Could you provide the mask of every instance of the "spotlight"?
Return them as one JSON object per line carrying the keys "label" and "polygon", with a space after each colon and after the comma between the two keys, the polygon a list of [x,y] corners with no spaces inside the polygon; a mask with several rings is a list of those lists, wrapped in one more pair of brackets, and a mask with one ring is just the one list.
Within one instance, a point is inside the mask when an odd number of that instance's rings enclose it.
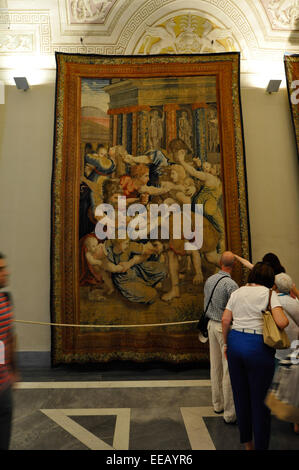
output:
{"label": "spotlight", "polygon": [[29,89],[29,86],[26,77],[14,77],[14,80],[16,85],[18,89],[25,91]]}
{"label": "spotlight", "polygon": [[274,92],[278,92],[281,82],[281,80],[270,80],[267,87],[266,92],[270,94]]}

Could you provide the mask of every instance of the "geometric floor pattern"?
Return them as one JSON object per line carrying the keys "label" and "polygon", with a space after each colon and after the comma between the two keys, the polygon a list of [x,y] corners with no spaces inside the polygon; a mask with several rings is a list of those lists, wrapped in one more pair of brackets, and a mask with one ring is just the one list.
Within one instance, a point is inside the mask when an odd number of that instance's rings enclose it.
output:
{"label": "geometric floor pattern", "polygon": [[[15,450],[183,450],[240,450],[238,426],[234,425],[226,425],[221,415],[216,415],[211,406],[211,389],[209,380],[152,380],[64,382],[19,382],[14,392],[14,416],[10,449]],[[273,417],[270,449],[281,450],[299,450],[299,437],[292,432],[291,424],[279,421]]]}

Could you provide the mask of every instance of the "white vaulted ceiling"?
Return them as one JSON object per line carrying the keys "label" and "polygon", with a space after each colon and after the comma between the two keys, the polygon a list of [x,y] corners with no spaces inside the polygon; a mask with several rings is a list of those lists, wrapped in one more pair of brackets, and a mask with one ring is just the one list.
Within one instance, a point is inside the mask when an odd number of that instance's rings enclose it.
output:
{"label": "white vaulted ceiling", "polygon": [[8,71],[28,67],[41,71],[55,69],[55,51],[74,53],[107,54],[144,54],[222,52],[232,50],[241,52],[243,74],[253,74],[262,70],[281,73],[284,52],[299,52],[299,0],[294,0],[0,0],[0,67],[4,78],[8,77]]}

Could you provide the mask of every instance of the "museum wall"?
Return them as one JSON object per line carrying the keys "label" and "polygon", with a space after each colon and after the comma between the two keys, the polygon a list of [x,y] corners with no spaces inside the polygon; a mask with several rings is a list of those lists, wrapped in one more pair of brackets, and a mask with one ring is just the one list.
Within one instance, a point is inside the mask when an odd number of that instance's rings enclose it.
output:
{"label": "museum wall", "polygon": [[[10,289],[14,298],[16,319],[43,322],[50,322],[50,236],[51,190],[55,94],[55,71],[53,65],[53,53],[51,67],[44,66],[42,83],[32,84],[27,92],[19,91],[8,78],[10,57],[6,54],[0,70],[0,79],[5,85],[5,103],[0,105],[0,250],[6,254],[11,274]],[[268,251],[274,251],[299,287],[299,219],[298,215],[299,199],[299,160],[297,154],[285,81],[277,93],[267,94],[263,83],[258,80],[260,76],[259,66],[252,63],[249,71],[246,62],[242,63],[241,88],[248,189],[248,198],[252,252],[252,261],[256,262]],[[46,326],[17,324],[18,349],[24,351],[50,351],[50,328]],[[293,50],[291,40],[283,39],[284,50]],[[283,67],[279,67],[279,78],[284,80]],[[19,7],[22,2],[11,2]],[[273,61],[279,62],[276,55]]]}
{"label": "museum wall", "polygon": [[[11,289],[14,295],[16,315],[17,319],[48,322],[50,318],[50,210],[55,85],[50,84],[33,87],[28,93],[21,93],[14,87],[6,87],[6,103],[0,107],[1,143],[0,183],[1,248],[7,255],[11,273]],[[298,204],[299,200],[299,168],[289,110],[287,95],[285,89],[272,96],[267,95],[263,89],[242,88],[241,97],[242,101],[246,158],[250,225],[253,262],[258,261],[266,251],[273,251],[278,255],[297,285],[299,284],[299,265],[298,261],[299,229]],[[17,325],[19,348],[23,350],[50,350],[49,328],[44,326]]]}

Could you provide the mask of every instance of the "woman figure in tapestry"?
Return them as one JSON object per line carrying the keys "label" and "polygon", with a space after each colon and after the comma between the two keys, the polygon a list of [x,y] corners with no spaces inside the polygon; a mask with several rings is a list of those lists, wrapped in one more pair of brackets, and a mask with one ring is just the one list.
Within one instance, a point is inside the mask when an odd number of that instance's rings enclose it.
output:
{"label": "woman figure in tapestry", "polygon": [[188,174],[201,182],[201,186],[198,192],[193,196],[193,204],[203,204],[204,215],[213,225],[219,233],[220,237],[217,247],[218,254],[225,251],[225,240],[224,221],[220,206],[220,200],[222,196],[222,187],[221,180],[216,175],[211,173],[211,165],[208,161],[203,163],[203,171],[196,170],[194,167],[185,161],[186,152],[182,150],[177,153],[177,158]]}
{"label": "woman figure in tapestry", "polygon": [[97,151],[93,151],[91,144],[87,143],[85,147],[84,162],[84,173],[81,180],[80,189],[80,201],[79,218],[80,222],[79,227],[79,237],[80,239],[93,231],[97,221],[94,218],[94,212],[97,205],[101,203],[101,188],[99,184],[101,179],[106,176],[111,174],[115,169],[115,165],[111,157],[107,155],[107,150],[105,146],[100,143],[97,147]]}

